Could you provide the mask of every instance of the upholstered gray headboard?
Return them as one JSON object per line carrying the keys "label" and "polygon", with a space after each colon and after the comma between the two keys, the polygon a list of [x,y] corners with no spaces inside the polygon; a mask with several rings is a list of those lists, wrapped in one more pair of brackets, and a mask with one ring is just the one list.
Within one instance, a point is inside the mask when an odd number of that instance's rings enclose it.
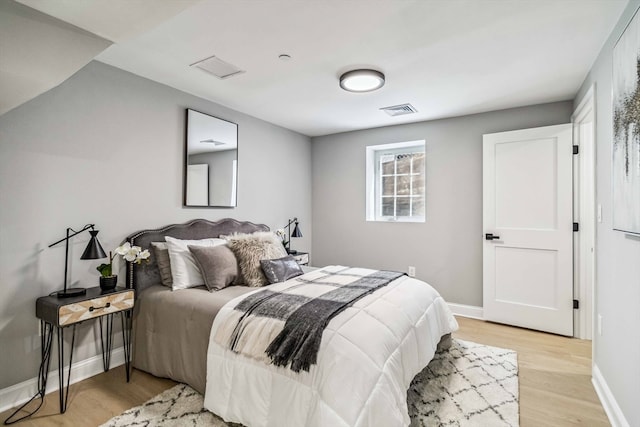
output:
{"label": "upholstered gray headboard", "polygon": [[[268,231],[269,227],[263,224],[256,224],[249,222],[228,218],[213,222],[203,219],[196,219],[183,224],[173,224],[157,229],[139,231],[128,236],[125,240],[144,249],[150,249],[150,242],[165,242],[164,236],[169,236],[180,239],[198,239],[213,238],[234,233],[250,233],[258,231]],[[126,287],[135,289],[138,293],[152,285],[160,283],[160,273],[152,253],[149,262],[140,265],[127,263],[127,272]]]}

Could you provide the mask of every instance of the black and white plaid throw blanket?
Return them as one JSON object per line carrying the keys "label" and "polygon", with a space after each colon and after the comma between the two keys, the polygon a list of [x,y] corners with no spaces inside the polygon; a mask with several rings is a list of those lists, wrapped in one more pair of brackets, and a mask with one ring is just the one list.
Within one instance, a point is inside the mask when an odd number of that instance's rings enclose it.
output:
{"label": "black and white plaid throw blanket", "polygon": [[218,329],[214,338],[220,345],[227,346],[233,351],[280,366],[288,366],[295,372],[302,370],[309,371],[310,366],[316,363],[323,332],[330,320],[358,300],[404,275],[404,273],[337,266],[330,266],[289,280],[249,295],[240,301]]}

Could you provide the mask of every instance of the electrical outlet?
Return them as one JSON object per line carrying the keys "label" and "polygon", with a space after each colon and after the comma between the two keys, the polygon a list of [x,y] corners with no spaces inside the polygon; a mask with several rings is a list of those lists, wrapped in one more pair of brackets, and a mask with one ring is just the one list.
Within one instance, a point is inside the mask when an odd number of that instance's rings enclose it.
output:
{"label": "electrical outlet", "polygon": [[597,221],[598,223],[602,223],[602,206],[601,204],[597,204]]}
{"label": "electrical outlet", "polygon": [[414,266],[409,266],[408,269],[408,275],[411,277],[415,277],[416,273],[416,270]]}
{"label": "electrical outlet", "polygon": [[602,328],[603,318],[601,314],[598,314],[597,321],[597,327],[598,333],[601,337],[602,333]]}
{"label": "electrical outlet", "polygon": [[40,349],[41,347],[41,338],[37,337],[33,336],[35,337],[32,337],[32,348],[34,351]]}

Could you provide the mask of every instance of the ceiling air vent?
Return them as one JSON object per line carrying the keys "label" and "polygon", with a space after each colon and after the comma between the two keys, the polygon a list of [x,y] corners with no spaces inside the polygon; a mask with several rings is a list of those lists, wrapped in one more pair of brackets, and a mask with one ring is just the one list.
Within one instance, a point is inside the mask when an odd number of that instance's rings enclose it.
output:
{"label": "ceiling air vent", "polygon": [[236,66],[224,61],[219,58],[215,56],[210,57],[192,64],[191,65],[199,68],[221,79],[224,79],[239,74],[246,72]]}
{"label": "ceiling air vent", "polygon": [[403,104],[381,108],[379,109],[391,116],[396,116],[416,113],[418,111],[413,106],[407,103],[408,104]]}

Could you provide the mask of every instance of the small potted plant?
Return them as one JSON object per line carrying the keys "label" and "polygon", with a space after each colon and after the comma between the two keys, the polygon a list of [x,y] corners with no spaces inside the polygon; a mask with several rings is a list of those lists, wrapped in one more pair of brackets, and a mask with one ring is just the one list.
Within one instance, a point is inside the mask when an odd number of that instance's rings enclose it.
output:
{"label": "small potted plant", "polygon": [[150,255],[149,250],[142,250],[142,248],[138,246],[131,246],[130,242],[125,242],[124,244],[115,249],[115,256],[110,250],[109,255],[109,262],[101,264],[97,268],[101,275],[100,280],[100,286],[103,291],[111,290],[115,288],[117,284],[117,275],[113,275],[113,261],[116,255],[120,255],[127,261],[139,264],[143,261],[147,261]]}

